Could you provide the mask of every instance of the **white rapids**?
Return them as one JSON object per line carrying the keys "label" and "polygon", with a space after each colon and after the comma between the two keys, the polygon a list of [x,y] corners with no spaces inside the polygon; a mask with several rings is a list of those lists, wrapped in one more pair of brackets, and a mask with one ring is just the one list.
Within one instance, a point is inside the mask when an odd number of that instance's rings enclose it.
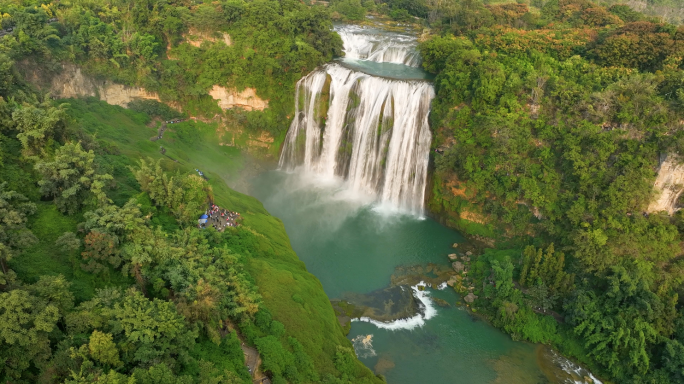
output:
{"label": "white rapids", "polygon": [[426,321],[436,316],[437,314],[437,310],[434,305],[427,290],[427,285],[422,281],[416,285],[411,287],[414,296],[420,303],[421,312],[409,318],[396,320],[391,322],[382,322],[366,317],[362,317],[350,320],[353,322],[367,322],[372,324],[379,328],[395,331],[398,330],[412,330],[418,327],[419,328],[424,326]]}
{"label": "white rapids", "polygon": [[391,33],[385,33],[378,30],[351,25],[335,26],[335,31],[339,34],[343,41],[344,45],[345,58],[352,59],[391,63],[408,65],[414,67],[419,67],[422,61],[419,53],[417,49],[417,38],[414,36]]}
{"label": "white rapids", "polygon": [[350,189],[375,195],[378,203],[422,216],[431,141],[431,134],[428,123],[428,116],[434,92],[432,85],[424,81],[390,80],[354,71],[334,63],[323,66],[300,80],[297,86],[295,116],[286,137],[279,162],[279,168],[290,171],[299,166],[324,178],[339,177],[347,181]]}

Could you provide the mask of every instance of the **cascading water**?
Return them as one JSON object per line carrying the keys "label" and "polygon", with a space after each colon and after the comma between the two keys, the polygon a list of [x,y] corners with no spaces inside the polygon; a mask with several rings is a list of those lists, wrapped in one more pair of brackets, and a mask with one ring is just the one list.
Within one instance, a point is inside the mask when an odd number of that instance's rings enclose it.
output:
{"label": "cascading water", "polygon": [[422,214],[431,136],[428,121],[430,105],[434,92],[430,83],[423,81],[390,80],[350,70],[334,62],[316,70],[301,80],[297,88],[295,117],[286,137],[279,164],[281,169],[292,170],[298,166],[326,177],[338,176],[346,180],[352,189],[375,194],[381,203],[387,203],[416,214]]}
{"label": "cascading water", "polygon": [[418,67],[421,63],[421,59],[416,47],[417,43],[416,37],[412,36],[393,33],[389,34],[382,31],[351,25],[336,26],[335,30],[342,38],[344,45],[345,57],[349,59],[366,60],[376,62],[380,62],[402,64],[414,67]]}

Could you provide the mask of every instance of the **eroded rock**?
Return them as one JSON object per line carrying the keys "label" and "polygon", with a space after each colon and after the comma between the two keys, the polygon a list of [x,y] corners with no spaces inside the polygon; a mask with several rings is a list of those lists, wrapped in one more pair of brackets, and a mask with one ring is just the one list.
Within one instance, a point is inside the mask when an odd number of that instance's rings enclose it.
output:
{"label": "eroded rock", "polygon": [[209,93],[214,99],[218,100],[218,106],[223,109],[230,109],[238,107],[248,111],[257,110],[262,110],[268,107],[268,100],[264,100],[258,97],[254,88],[245,88],[243,91],[239,92],[234,88],[227,88],[215,84]]}
{"label": "eroded rock", "polygon": [[473,301],[479,297],[475,295],[471,292],[470,292],[464,297],[464,301],[468,302],[466,303],[470,303],[475,302]]}
{"label": "eroded rock", "polygon": [[648,213],[664,211],[671,215],[680,208],[675,207],[677,202],[684,189],[684,165],[681,158],[675,155],[668,155],[660,166],[654,185],[654,191],[656,195],[655,199],[650,203],[647,209]]}

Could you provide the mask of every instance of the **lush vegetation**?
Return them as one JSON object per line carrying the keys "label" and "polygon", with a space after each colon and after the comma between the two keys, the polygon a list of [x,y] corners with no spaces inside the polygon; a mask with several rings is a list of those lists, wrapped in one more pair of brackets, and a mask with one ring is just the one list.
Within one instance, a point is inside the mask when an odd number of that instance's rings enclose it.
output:
{"label": "lush vegetation", "polygon": [[[269,111],[241,114],[251,128],[277,130],[286,127],[293,85],[298,78],[339,51],[340,39],[329,30],[330,20],[326,9],[283,1],[228,2],[206,5],[166,2],[119,3],[90,1],[56,3],[0,1],[3,28],[13,30],[0,38],[0,368],[0,381],[19,383],[251,383],[240,344],[254,345],[263,360],[261,368],[276,383],[368,383],[381,381],[357,360],[317,279],[308,273],[291,248],[281,222],[269,215],[258,201],[226,187],[243,161],[237,148],[219,145],[217,124],[191,121],[169,125],[162,140],[153,142],[161,120],[183,117],[180,113],[154,101],[134,102],[128,110],[95,100],[56,100],[33,89],[20,75],[27,63],[38,63],[48,72],[64,61],[75,62],[93,73],[158,92],[164,101],[175,101],[191,112],[214,113],[216,106],[205,94],[214,84],[256,88],[260,96],[271,99]],[[212,229],[198,230],[194,222],[210,201],[242,214],[242,226],[219,233]],[[185,33],[230,33],[231,44],[207,38],[199,48],[183,42]],[[200,168],[209,179],[198,177],[193,169]]]}
{"label": "lush vegetation", "polygon": [[238,88],[253,87],[262,99],[269,100],[269,108],[262,112],[238,112],[228,117],[238,120],[250,130],[267,130],[274,134],[285,133],[293,107],[294,83],[314,68],[341,53],[341,39],[330,30],[332,25],[328,9],[321,6],[310,7],[296,1],[279,1],[269,0],[251,1],[233,0],[203,4],[190,1],[151,2],[75,1],[54,3],[0,1],[3,28],[15,28],[9,38],[17,47],[4,55],[21,55],[34,62],[41,62],[43,71],[58,73],[60,61],[75,62],[92,74],[106,77],[124,84],[141,86],[149,91],[156,92],[164,102],[175,102],[190,113],[212,117],[221,111],[207,92],[215,85]]}
{"label": "lush vegetation", "polygon": [[684,319],[680,297],[683,280],[681,214],[644,213],[653,197],[653,185],[661,155],[681,153],[683,148],[684,92],[684,29],[637,13],[625,5],[601,6],[586,0],[553,0],[533,3],[540,7],[532,11],[525,3],[492,5],[470,0],[431,7],[431,25],[440,33],[421,44],[425,69],[437,75],[431,122],[436,136],[435,175],[430,208],[443,213],[448,223],[473,234],[497,238],[500,251],[489,251],[477,260],[469,277],[480,298],[475,305],[515,337],[540,342],[547,342],[581,359],[603,375],[625,383],[675,383],[683,380]]}

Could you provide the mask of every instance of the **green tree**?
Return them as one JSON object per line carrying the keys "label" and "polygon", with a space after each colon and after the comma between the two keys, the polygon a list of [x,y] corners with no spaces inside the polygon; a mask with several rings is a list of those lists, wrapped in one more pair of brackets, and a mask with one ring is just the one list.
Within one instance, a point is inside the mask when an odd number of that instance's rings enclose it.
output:
{"label": "green tree", "polygon": [[55,246],[59,247],[61,251],[66,253],[74,251],[80,248],[81,244],[81,240],[72,232],[64,232],[55,242]]}
{"label": "green tree", "polygon": [[119,352],[111,334],[106,334],[96,330],[91,334],[88,346],[90,356],[96,361],[102,364],[113,367],[118,367],[122,365],[122,363],[119,358]]}
{"label": "green tree", "polygon": [[13,111],[12,117],[15,128],[18,132],[17,137],[22,144],[24,155],[29,157],[39,155],[44,151],[50,140],[63,133],[64,123],[66,117],[65,104],[54,107],[48,102],[37,105],[25,104]]}
{"label": "green tree", "polygon": [[574,332],[585,340],[585,344],[591,356],[615,377],[624,378],[646,373],[651,365],[650,347],[657,339],[658,332],[655,327],[656,320],[663,315],[664,306],[659,297],[650,291],[647,282],[634,271],[628,271],[624,266],[614,266],[599,288],[600,296],[592,290],[579,289],[566,304],[570,322],[574,327]]}
{"label": "green tree", "polygon": [[35,164],[35,169],[41,174],[42,178],[39,182],[42,195],[53,197],[58,208],[64,213],[73,214],[79,210],[84,204],[94,201],[100,204],[105,204],[108,200],[101,187],[104,181],[113,179],[111,175],[105,174],[97,174],[94,161],[95,155],[92,150],[87,152],[82,149],[80,143],[68,143],[58,149],[52,161],[41,161]]}
{"label": "green tree", "polygon": [[150,157],[149,162],[141,158],[139,168],[130,168],[143,191],[147,192],[157,205],[168,207],[179,222],[184,224],[193,223],[197,216],[207,205],[212,198],[212,190],[210,185],[202,178],[196,175],[188,175],[181,177],[168,176],[161,167],[161,159],[155,163]]}
{"label": "green tree", "polygon": [[73,296],[69,290],[70,283],[65,280],[63,276],[40,277],[36,284],[11,290],[7,292],[0,292],[0,362],[0,375],[15,379],[19,379],[24,371],[33,364],[39,367],[44,366],[51,354],[49,335],[56,329],[58,322],[73,305]]}
{"label": "green tree", "polygon": [[81,264],[81,268],[94,274],[98,274],[104,272],[109,264],[115,268],[119,267],[122,261],[118,247],[118,239],[113,235],[93,230],[87,234],[84,240],[85,248],[81,255],[86,264]]}
{"label": "green tree", "polygon": [[0,266],[2,269],[0,279],[0,286],[6,284],[6,275],[9,271],[7,263],[11,258],[15,256],[19,250],[35,243],[36,239],[30,230],[26,228],[27,217],[36,211],[36,205],[30,202],[26,197],[16,192],[5,190],[7,184],[3,182],[0,185]]}

